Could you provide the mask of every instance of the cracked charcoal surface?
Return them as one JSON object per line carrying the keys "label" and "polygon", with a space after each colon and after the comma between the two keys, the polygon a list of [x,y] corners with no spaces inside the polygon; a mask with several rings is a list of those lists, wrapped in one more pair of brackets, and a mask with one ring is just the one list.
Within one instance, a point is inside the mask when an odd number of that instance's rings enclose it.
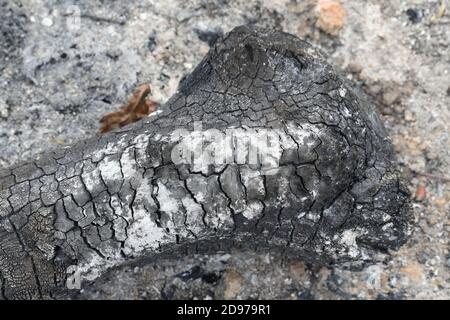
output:
{"label": "cracked charcoal surface", "polygon": [[[235,248],[257,251],[275,251],[286,257],[295,257],[316,265],[336,264],[356,268],[371,260],[380,252],[399,248],[411,233],[411,217],[407,193],[396,172],[391,145],[382,124],[372,108],[355,88],[336,73],[320,54],[308,44],[289,34],[239,26],[219,41],[191,74],[183,80],[174,96],[167,102],[160,114],[102,137],[96,137],[38,157],[35,161],[0,170],[0,276],[2,298],[35,298],[62,297],[66,294],[67,268],[75,265],[84,284],[93,281],[113,267],[134,259],[195,253],[225,252]],[[177,142],[195,148],[197,142],[192,132],[194,121],[202,121],[203,130],[215,129],[222,133],[232,128],[241,134],[255,130],[271,129],[282,142],[275,154],[280,166],[275,174],[266,175],[262,165],[249,165],[244,162],[211,166],[195,166],[173,163],[170,154]],[[186,129],[185,134],[177,139],[172,135],[176,129]],[[245,147],[233,145],[234,151],[247,152]]]}

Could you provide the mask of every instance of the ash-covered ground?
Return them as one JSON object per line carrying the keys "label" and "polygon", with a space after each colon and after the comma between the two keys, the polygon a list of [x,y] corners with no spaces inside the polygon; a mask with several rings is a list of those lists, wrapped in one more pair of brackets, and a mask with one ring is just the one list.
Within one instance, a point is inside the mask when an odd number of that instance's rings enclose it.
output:
{"label": "ash-covered ground", "polygon": [[298,299],[450,299],[450,255],[449,251],[450,183],[450,3],[441,0],[369,1],[306,0],[246,1],[242,0],[136,1],[87,1],[43,0],[0,0],[0,168],[32,158],[36,154],[98,134],[100,116],[117,109],[140,83],[150,83],[153,89],[152,99],[163,103],[174,93],[181,78],[192,70],[219,37],[237,25],[250,24],[286,31],[305,39],[322,49],[335,67],[361,86],[374,101],[391,135],[404,176],[414,197],[413,208],[417,222],[415,232],[410,241],[383,263],[378,263],[357,271],[311,267],[299,261],[279,259],[275,253],[235,252],[231,254],[207,256],[190,256],[129,265],[113,271],[87,287],[75,298],[166,299],[182,298],[213,299],[223,298]]}

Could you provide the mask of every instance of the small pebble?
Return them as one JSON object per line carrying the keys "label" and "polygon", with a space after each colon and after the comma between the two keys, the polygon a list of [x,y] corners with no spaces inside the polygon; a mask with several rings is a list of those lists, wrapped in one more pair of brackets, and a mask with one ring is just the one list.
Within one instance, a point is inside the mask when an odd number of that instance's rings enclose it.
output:
{"label": "small pebble", "polygon": [[329,34],[333,36],[337,35],[339,30],[344,26],[346,13],[344,8],[339,0],[318,0],[316,7],[316,14],[317,16],[316,27]]}
{"label": "small pebble", "polygon": [[150,52],[152,52],[156,49],[157,45],[157,44],[155,36],[151,35],[152,36],[149,36],[147,43],[147,48],[148,48]]}
{"label": "small pebble", "polygon": [[53,25],[53,21],[50,17],[47,17],[43,18],[41,22],[43,26],[50,27]]}
{"label": "small pebble", "polygon": [[406,15],[407,13],[408,18],[412,23],[416,23],[420,22],[421,18],[421,13],[416,10],[411,8],[406,10]]}
{"label": "small pebble", "polygon": [[426,197],[426,189],[424,185],[425,184],[419,184],[416,190],[416,192],[415,197],[417,201],[423,201]]}
{"label": "small pebble", "polygon": [[6,104],[3,100],[0,99],[0,118],[7,118],[9,116],[9,112]]}
{"label": "small pebble", "polygon": [[404,114],[404,117],[407,122],[414,122],[415,120],[414,114],[411,111],[407,110],[406,110]]}

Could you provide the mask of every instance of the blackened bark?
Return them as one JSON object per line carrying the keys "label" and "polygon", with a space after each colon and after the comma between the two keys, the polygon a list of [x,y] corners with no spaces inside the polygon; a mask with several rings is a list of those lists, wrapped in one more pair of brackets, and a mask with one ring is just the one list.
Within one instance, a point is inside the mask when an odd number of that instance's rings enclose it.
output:
{"label": "blackened bark", "polygon": [[[382,124],[372,108],[351,85],[333,71],[320,54],[306,43],[288,34],[239,26],[217,43],[192,74],[181,83],[178,91],[163,108],[162,113],[101,137],[96,137],[39,157],[35,161],[0,171],[0,290],[2,298],[39,298],[58,297],[67,291],[67,279],[74,272],[83,281],[93,280],[112,267],[134,258],[150,257],[166,251],[174,255],[189,252],[211,252],[239,247],[278,250],[289,256],[298,256],[310,262],[325,265],[336,263],[355,267],[371,260],[380,250],[397,249],[410,234],[412,217],[409,209],[408,194],[396,173],[392,148]],[[196,150],[205,136],[192,130],[196,121],[201,121],[204,130],[215,129],[215,133],[231,143],[232,161],[207,165],[179,163],[172,156],[175,147]],[[279,138],[280,145],[270,148],[269,163],[278,165],[267,171],[262,162],[250,163],[248,154],[252,144],[238,146],[236,140],[228,141],[226,137],[252,136],[265,130]],[[216,157],[222,150],[217,141],[209,140]]]}

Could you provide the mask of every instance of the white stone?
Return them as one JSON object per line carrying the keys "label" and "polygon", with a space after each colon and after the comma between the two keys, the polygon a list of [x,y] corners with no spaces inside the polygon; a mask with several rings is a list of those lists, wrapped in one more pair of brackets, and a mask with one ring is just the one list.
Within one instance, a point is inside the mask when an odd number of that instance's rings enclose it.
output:
{"label": "white stone", "polygon": [[46,17],[42,19],[41,23],[43,26],[50,27],[53,25],[53,21],[51,17]]}

